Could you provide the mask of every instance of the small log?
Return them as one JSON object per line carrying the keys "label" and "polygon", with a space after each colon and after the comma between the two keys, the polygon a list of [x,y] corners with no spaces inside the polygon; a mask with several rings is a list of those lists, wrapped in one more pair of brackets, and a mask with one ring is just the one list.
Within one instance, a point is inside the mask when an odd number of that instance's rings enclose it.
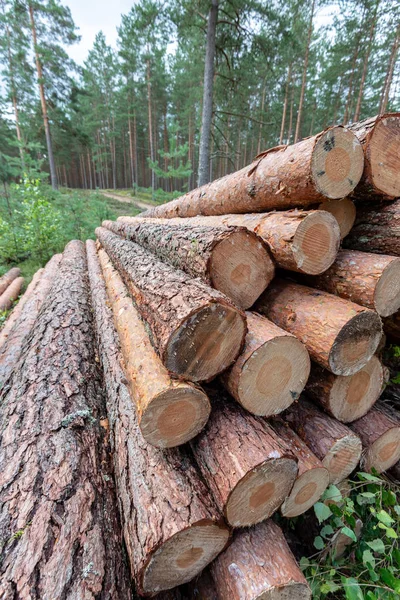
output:
{"label": "small log", "polygon": [[219,600],[311,600],[311,591],[306,580],[301,572],[281,529],[270,519],[254,528],[236,532],[232,544],[214,562],[210,568],[217,592]]}
{"label": "small log", "polygon": [[256,304],[255,308],[278,326],[296,336],[306,347],[314,361],[337,375],[352,375],[362,368],[376,351],[382,335],[382,328],[379,316],[374,312],[349,301],[321,291],[292,282],[275,279]]}
{"label": "small log", "polygon": [[307,206],[324,201],[327,198],[343,198],[353,190],[362,175],[364,159],[361,146],[354,135],[342,127],[332,127],[319,134],[290,146],[280,146],[270,149],[256,157],[253,163],[243,169],[194,190],[173,201],[141,213],[145,217],[191,217],[199,215],[213,215],[258,212]]}
{"label": "small log", "polygon": [[15,300],[17,299],[21,292],[22,287],[24,283],[24,277],[18,277],[13,280],[0,297],[0,312],[5,311],[11,308]]}
{"label": "small log", "polygon": [[186,449],[158,449],[145,441],[139,429],[135,407],[131,399],[122,367],[117,335],[113,325],[112,311],[107,305],[107,294],[93,241],[87,241],[87,248],[89,273],[100,360],[103,368],[110,428],[110,436],[113,452],[114,468],[125,542],[133,576],[139,593],[150,596],[190,581],[206,567],[224,548],[229,538],[229,531],[223,522],[209,491],[199,476]]}
{"label": "small log", "polygon": [[352,250],[340,250],[334,263],[325,273],[315,277],[307,277],[307,283],[311,286],[339,296],[376,311],[381,316],[386,317],[396,312],[400,307],[400,258],[392,256],[369,253]]}
{"label": "small log", "polygon": [[313,404],[302,397],[299,402],[292,405],[284,415],[284,419],[306,444],[328,470],[330,475],[329,482],[335,484],[340,482],[347,477],[356,467],[360,460],[362,449],[361,440],[353,431],[343,424],[319,410]]}
{"label": "small log", "polygon": [[318,501],[329,484],[329,473],[320,460],[312,453],[308,447],[302,440],[280,417],[272,419],[271,424],[278,435],[287,445],[298,461],[298,474],[293,487],[284,502],[280,508],[281,515],[289,519],[305,512]]}
{"label": "small log", "polygon": [[99,258],[114,318],[114,323],[118,334],[125,367],[125,372],[132,398],[136,405],[138,423],[143,436],[147,442],[162,448],[177,446],[186,442],[199,433],[207,421],[210,413],[210,403],[203,391],[193,385],[172,379],[161,362],[152,345],[144,324],[132,302],[118,273],[113,267],[104,250],[99,250]]}
{"label": "small log", "polygon": [[153,337],[152,341],[163,363],[170,372],[184,379],[199,381],[211,379],[231,365],[238,355],[243,345],[246,332],[245,316],[221,293],[209,287],[197,279],[190,279],[188,275],[160,261],[153,255],[135,243],[123,239],[104,228],[97,228],[96,234],[124,281],[144,320],[148,323]]}
{"label": "small log", "polygon": [[300,395],[307,381],[310,371],[310,361],[308,353],[303,344],[295,337],[281,329],[263,316],[248,311],[246,315],[248,327],[244,349],[232,367],[221,376],[221,380],[224,386],[228,391],[245,409],[254,414],[262,416],[271,416],[281,412],[290,406]]}
{"label": "small log", "polygon": [[102,222],[104,227],[147,249],[160,259],[185,272],[193,278],[199,277],[207,284],[225,294],[240,308],[245,309],[251,306],[274,277],[275,268],[266,245],[260,237],[243,227],[205,227],[186,222],[182,224],[171,223],[167,220],[162,223],[142,219],[134,224],[108,221]]}
{"label": "small log", "polygon": [[360,418],[370,410],[381,394],[384,381],[384,373],[382,365],[377,357],[373,356],[363,368],[351,376],[337,376],[317,365],[313,365],[310,376],[306,385],[306,393],[314,402],[318,404],[328,413],[343,423],[349,423]]}
{"label": "small log", "polygon": [[394,314],[387,318],[383,320],[384,331],[387,336],[391,339],[398,341],[400,341],[400,310]]}
{"label": "small log", "polygon": [[199,468],[220,509],[229,524],[233,527],[246,527],[265,520],[279,508],[292,487],[297,474],[297,463],[290,451],[267,423],[243,411],[241,407],[219,397],[214,403],[210,419],[204,430],[190,443]]}
{"label": "small log", "polygon": [[349,234],[356,220],[356,208],[354,203],[349,197],[337,200],[328,200],[320,204],[318,208],[331,214],[335,217],[338,223],[340,231],[340,236],[342,240]]}
{"label": "small log", "polygon": [[400,113],[388,113],[363,120],[348,127],[357,137],[362,145],[365,159],[363,177],[354,192],[355,196],[364,199],[367,194],[376,194],[388,197],[396,198],[400,196],[399,160],[400,152]]}
{"label": "small log", "polygon": [[366,205],[358,205],[356,222],[350,233],[344,241],[344,247],[351,249],[363,251],[396,256],[400,256],[400,199],[396,201],[384,204]]}
{"label": "small log", "polygon": [[400,419],[398,414],[391,410],[383,403],[377,404],[364,416],[350,425],[351,429],[360,437],[363,445],[363,453],[361,461],[361,468],[366,471],[376,470],[379,474],[393,467],[400,458]]}
{"label": "small log", "polygon": [[1,296],[14,279],[20,276],[21,272],[19,268],[13,267],[15,268],[12,268],[1,277],[0,278],[0,296]]}

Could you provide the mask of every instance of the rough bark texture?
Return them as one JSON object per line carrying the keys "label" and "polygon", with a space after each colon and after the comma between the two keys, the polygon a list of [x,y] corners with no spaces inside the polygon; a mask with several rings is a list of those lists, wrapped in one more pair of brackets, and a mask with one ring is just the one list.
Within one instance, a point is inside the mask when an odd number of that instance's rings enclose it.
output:
{"label": "rough bark texture", "polygon": [[355,225],[350,233],[344,241],[344,246],[351,249],[363,251],[396,256],[400,256],[400,200],[385,204],[357,206],[357,217]]}
{"label": "rough bark texture", "polygon": [[260,154],[253,163],[245,168],[192,191],[177,199],[164,205],[147,210],[142,216],[149,217],[192,217],[198,215],[217,215],[233,213],[247,213],[306,206],[323,201],[327,198],[340,198],[348,195],[357,184],[361,176],[363,167],[363,159],[361,147],[351,133],[339,127],[335,127],[290,146],[278,146]]}
{"label": "rough bark texture", "polygon": [[[125,541],[133,575],[140,593],[152,594],[158,591],[147,587],[146,578],[152,557],[162,555],[162,546],[187,531],[200,534],[202,529],[216,528],[220,532],[220,551],[229,535],[223,524],[210,494],[196,472],[187,452],[174,449],[161,450],[147,443],[140,433],[135,408],[132,402],[123,370],[117,335],[114,328],[111,310],[107,304],[107,295],[96,253],[94,242],[88,240],[87,245],[89,272],[100,359],[104,373],[104,381],[107,394],[107,407],[119,504]],[[176,555],[169,554],[168,573],[166,587],[173,587],[185,582],[175,563]],[[200,559],[197,563],[199,572],[205,565]],[[218,552],[214,552],[206,562],[212,560]],[[194,538],[192,547],[197,548]]]}
{"label": "rough bark texture", "polygon": [[327,211],[335,217],[339,226],[341,239],[344,239],[350,232],[355,222],[356,216],[356,208],[354,203],[349,197],[337,200],[328,200],[319,205],[319,210]]}
{"label": "rough bark texture", "polygon": [[6,272],[0,279],[0,297],[3,293],[11,283],[14,280],[18,277],[19,277],[21,272],[19,268],[13,268]]}
{"label": "rough bark texture", "polygon": [[11,308],[13,304],[13,302],[17,299],[21,292],[22,287],[24,283],[24,277],[18,277],[13,280],[0,297],[0,312],[5,311]]}
{"label": "rough bark texture", "polygon": [[28,600],[125,599],[129,597],[129,582],[122,555],[122,548],[104,424],[105,409],[100,374],[96,364],[84,247],[81,242],[72,242],[66,247],[55,284],[49,294],[26,342],[18,370],[0,396],[0,415],[1,431],[0,462],[3,466],[0,477],[0,526],[2,542],[0,573],[0,597],[5,600]]}
{"label": "rough bark texture", "polygon": [[351,375],[364,366],[377,349],[382,334],[380,318],[377,314],[356,304],[324,292],[284,280],[275,279],[256,304],[255,308],[276,324],[297,337],[306,347],[314,361],[337,375]]}
{"label": "rough bark texture", "polygon": [[284,598],[288,600],[311,600],[311,592],[305,579],[301,572],[280,528],[271,519],[256,527],[236,533],[233,541],[229,548],[218,557],[211,566],[211,571],[219,600],[258,600],[264,597],[273,600]]}
{"label": "rough bark texture", "polygon": [[234,307],[226,297],[198,280],[190,279],[185,273],[162,262],[138,245],[123,239],[104,228],[97,228],[96,234],[122,277],[142,316],[151,329],[153,343],[167,369],[178,376],[192,380],[205,380],[213,377],[226,368],[235,360],[243,344],[246,331],[244,315]]}

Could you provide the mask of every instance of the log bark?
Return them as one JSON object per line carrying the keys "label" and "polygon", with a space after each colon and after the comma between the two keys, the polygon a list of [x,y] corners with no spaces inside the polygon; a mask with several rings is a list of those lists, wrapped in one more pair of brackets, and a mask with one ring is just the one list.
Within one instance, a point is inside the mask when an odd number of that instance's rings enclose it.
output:
{"label": "log bark", "polygon": [[0,296],[1,296],[14,279],[20,276],[21,272],[19,268],[13,268],[6,272],[0,279]]}
{"label": "log bark", "polygon": [[349,428],[335,419],[325,414],[303,397],[297,403],[292,405],[284,415],[284,419],[306,444],[309,448],[329,471],[329,482],[334,485],[346,478],[355,468],[360,460],[362,447],[360,438]]}
{"label": "log bark", "polygon": [[208,285],[224,293],[239,307],[245,309],[251,307],[273,278],[275,269],[267,247],[261,238],[244,228],[233,228],[224,226],[212,227],[195,226],[191,223],[177,224],[167,221],[162,223],[138,219],[135,224],[108,221],[102,222],[104,227],[142,246],[154,254],[161,260],[168,263],[177,269],[181,269],[194,278],[199,277]]}
{"label": "log bark", "polygon": [[0,297],[0,312],[8,310],[11,308],[14,302],[20,294],[24,283],[24,277],[18,277],[13,280]]}
{"label": "log bark", "polygon": [[395,340],[400,341],[400,310],[391,316],[383,320],[384,330],[388,337]]}
{"label": "log bark", "polygon": [[103,420],[105,408],[100,373],[95,358],[86,261],[82,242],[71,242],[65,249],[55,283],[43,306],[25,346],[19,367],[0,397],[0,462],[3,466],[0,477],[0,527],[2,534],[0,577],[0,595],[2,599],[40,600],[69,599],[126,599],[129,595],[129,577],[124,565],[106,433]]}
{"label": "log bark", "polygon": [[324,201],[327,198],[341,198],[347,196],[357,184],[363,171],[363,155],[361,146],[352,133],[341,127],[334,127],[291,146],[280,146],[270,149],[256,157],[253,163],[241,170],[196,189],[173,201],[146,211],[142,216],[149,217],[191,217],[199,215],[217,215],[233,213],[248,213],[307,206]]}
{"label": "log bark", "polygon": [[396,198],[400,196],[400,181],[399,174],[400,158],[400,113],[388,113],[364,120],[349,126],[350,130],[355,134],[362,145],[365,159],[363,176],[359,184],[354,191],[354,196],[362,199],[371,194],[378,195],[388,198]]}
{"label": "log bark", "polygon": [[288,600],[311,600],[311,591],[291,552],[281,529],[270,519],[255,528],[237,532],[231,545],[217,559],[211,566],[211,571],[219,600],[259,600],[263,598],[273,600],[284,598]]}
{"label": "log bark", "polygon": [[112,311],[107,304],[107,294],[97,257],[94,242],[88,240],[87,247],[90,280],[100,360],[104,374],[104,382],[107,394],[107,409],[110,425],[110,433],[119,503],[125,541],[133,576],[140,594],[149,595],[180,585],[192,579],[224,548],[229,536],[228,529],[223,523],[211,495],[198,475],[185,448],[161,450],[146,442],[140,432],[135,409],[130,396],[123,370],[117,335],[113,325]]}
{"label": "log bark", "polygon": [[350,425],[351,429],[360,437],[363,445],[363,453],[361,461],[361,468],[366,471],[376,470],[379,474],[393,467],[400,458],[400,421],[399,414],[392,410],[382,402],[377,404],[364,416]]}
{"label": "log bark", "polygon": [[142,434],[146,441],[158,447],[171,447],[183,444],[199,433],[207,421],[210,413],[210,404],[204,392],[193,385],[172,379],[153,348],[144,324],[128,295],[127,290],[118,273],[113,267],[104,250],[99,250],[99,258],[113,314],[115,327],[118,334],[125,367],[125,372],[132,398],[136,406],[138,423]]}
{"label": "log bark", "polygon": [[243,350],[233,366],[221,376],[221,381],[229,393],[248,411],[259,416],[270,416],[280,413],[291,405],[293,401],[297,400],[304,388],[310,372],[310,361],[308,353],[303,344],[295,337],[289,334],[264,317],[255,313],[246,312],[248,329]]}
{"label": "log bark", "polygon": [[227,521],[233,527],[246,527],[265,520],[278,509],[291,489],[297,474],[297,463],[290,451],[266,422],[247,413],[239,406],[222,397],[217,393],[210,419],[204,430],[190,444],[202,475]]}
{"label": "log bark", "polygon": [[376,254],[351,250],[340,250],[333,265],[324,273],[316,277],[307,277],[306,282],[314,288],[320,289],[376,311],[381,316],[386,317],[396,312],[400,307],[400,257]]}
{"label": "log bark", "polygon": [[342,240],[349,234],[356,220],[356,208],[354,203],[349,197],[337,200],[328,200],[320,204],[318,208],[331,214],[335,217],[339,225],[340,231],[340,236]]}
{"label": "log bark", "polygon": [[296,433],[281,418],[277,417],[271,420],[271,424],[278,435],[287,445],[298,460],[298,474],[293,487],[284,502],[279,509],[283,517],[290,518],[303,514],[317,502],[329,484],[329,473],[320,460],[312,453],[308,447]]}
{"label": "log bark", "polygon": [[245,316],[229,301],[227,297],[198,280],[191,279],[185,273],[162,262],[138,245],[123,239],[104,228],[97,228],[96,234],[124,281],[144,320],[148,323],[153,337],[152,341],[163,363],[170,372],[184,379],[198,381],[210,379],[229,367],[238,355],[243,345],[246,331]]}
{"label": "log bark", "polygon": [[351,302],[312,288],[276,278],[255,305],[255,309],[263,314],[277,325],[296,336],[306,347],[314,361],[337,375],[352,375],[362,368],[376,351],[382,335],[381,321],[376,313]]}
{"label": "log bark", "polygon": [[328,413],[343,423],[349,423],[360,418],[370,410],[381,394],[384,381],[384,374],[382,365],[377,357],[373,356],[363,368],[351,376],[338,376],[315,364],[312,366],[311,373],[305,388],[308,396]]}
{"label": "log bark", "polygon": [[400,256],[400,200],[391,203],[360,206],[357,207],[357,217],[355,225],[349,235],[343,243],[346,248],[363,251],[396,256]]}

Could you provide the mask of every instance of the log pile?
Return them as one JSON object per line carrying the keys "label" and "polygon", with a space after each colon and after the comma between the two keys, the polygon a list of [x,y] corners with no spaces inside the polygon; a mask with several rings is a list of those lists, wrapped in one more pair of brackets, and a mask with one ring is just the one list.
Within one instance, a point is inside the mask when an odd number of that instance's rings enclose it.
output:
{"label": "log pile", "polygon": [[[390,340],[399,323],[400,295],[399,206],[400,184],[394,156],[400,144],[400,116],[394,113],[346,128],[334,127],[294,145],[266,150],[250,166],[141,215],[105,222],[96,230],[97,242],[71,243],[37,275],[0,336],[0,456],[5,460],[0,479],[0,529],[5,532],[0,569],[0,596],[6,598],[128,598],[131,577],[138,595],[163,600],[256,600],[262,597],[308,600],[312,594],[273,515],[289,518],[303,514],[318,501],[329,484],[341,485],[357,466],[367,471],[387,472],[400,461],[400,418],[394,409],[380,399],[385,378],[382,319]],[[2,294],[18,280],[18,271],[0,280],[8,282]]]}

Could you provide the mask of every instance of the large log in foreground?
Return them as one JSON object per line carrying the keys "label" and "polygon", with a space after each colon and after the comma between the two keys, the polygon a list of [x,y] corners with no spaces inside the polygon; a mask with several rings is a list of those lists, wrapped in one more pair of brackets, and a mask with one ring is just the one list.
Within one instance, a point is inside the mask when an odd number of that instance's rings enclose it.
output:
{"label": "large log in foreground", "polygon": [[320,210],[328,212],[334,216],[338,223],[340,231],[340,236],[342,240],[349,234],[356,220],[356,208],[354,203],[349,197],[337,200],[328,200],[320,204],[318,208]]}
{"label": "large log in foreground", "polygon": [[214,215],[258,212],[307,206],[321,202],[328,198],[343,198],[353,190],[359,181],[363,171],[364,159],[361,145],[353,133],[341,127],[332,127],[319,134],[290,146],[278,146],[260,154],[253,163],[243,169],[196,189],[169,203],[151,209],[143,213],[143,217],[191,217],[199,215]]}
{"label": "large log in foreground", "polygon": [[232,543],[214,562],[210,568],[217,592],[219,600],[311,600],[311,591],[303,575],[300,570],[280,528],[271,519],[253,528],[237,532]]}
{"label": "large log in foreground", "polygon": [[216,227],[199,226],[189,222],[178,224],[167,221],[162,223],[142,219],[133,224],[108,221],[102,222],[104,227],[142,246],[154,254],[160,259],[185,272],[192,277],[200,277],[205,283],[227,295],[240,308],[245,309],[251,307],[274,277],[275,268],[267,247],[261,238],[244,228],[220,226]]}
{"label": "large log in foreground", "polygon": [[376,351],[382,335],[382,325],[379,317],[375,312],[348,301],[318,290],[288,281],[275,279],[257,302],[255,308],[280,327],[296,336],[306,347],[314,361],[337,375],[352,375],[363,367]]}
{"label": "large log in foreground", "polygon": [[138,425],[136,411],[131,399],[122,367],[117,335],[113,325],[112,311],[107,304],[107,294],[93,242],[88,240],[87,245],[89,271],[100,358],[103,368],[116,480],[124,537],[133,575],[140,594],[153,595],[160,591],[174,587],[193,579],[225,546],[229,537],[229,531],[222,521],[209,492],[198,475],[186,450],[170,449],[161,450],[145,442]]}
{"label": "large log in foreground", "polygon": [[303,344],[294,336],[281,329],[264,317],[256,313],[246,312],[248,328],[244,348],[232,367],[221,376],[221,380],[224,386],[235,399],[248,411],[259,416],[270,416],[278,414],[290,406],[300,395],[307,381],[310,371],[310,361],[308,353]]}
{"label": "large log in foreground", "polygon": [[122,277],[142,316],[149,326],[153,336],[153,342],[164,364],[169,371],[184,379],[198,381],[211,379],[231,365],[238,355],[243,345],[246,331],[245,315],[233,306],[226,296],[208,286],[197,279],[191,279],[183,272],[164,263],[135,243],[123,239],[104,228],[97,228],[96,234]]}
{"label": "large log in foreground", "polygon": [[[172,379],[161,362],[152,345],[145,327],[118,273],[113,267],[104,250],[99,250],[99,258],[114,317],[114,321],[119,337],[126,375],[132,397],[135,401],[139,426],[144,438],[157,447],[171,447],[183,444],[199,433],[207,421],[210,413],[210,404],[204,392],[193,385]],[[92,244],[88,248],[88,253],[94,251]]]}
{"label": "large log in foreground", "polygon": [[20,294],[22,287],[24,283],[24,277],[18,277],[13,280],[0,297],[0,312],[5,311],[11,308],[13,304],[13,302],[17,299]]}
{"label": "large log in foreground", "polygon": [[357,206],[357,215],[356,222],[350,233],[344,241],[344,247],[351,249],[363,251],[396,256],[400,256],[400,199],[396,201],[384,204]]}
{"label": "large log in foreground", "polygon": [[0,278],[0,297],[3,293],[11,283],[14,280],[18,277],[19,277],[21,272],[19,268],[14,267],[7,272],[1,277]]}
{"label": "large log in foreground", "polygon": [[100,372],[96,363],[85,254],[82,242],[71,242],[65,249],[55,283],[36,321],[17,371],[0,397],[0,464],[0,524],[1,536],[0,597],[4,600],[51,600],[62,598],[98,598],[102,600],[121,600],[129,597],[129,578],[123,561],[120,531],[112,482],[106,429],[101,426],[105,408]]}

